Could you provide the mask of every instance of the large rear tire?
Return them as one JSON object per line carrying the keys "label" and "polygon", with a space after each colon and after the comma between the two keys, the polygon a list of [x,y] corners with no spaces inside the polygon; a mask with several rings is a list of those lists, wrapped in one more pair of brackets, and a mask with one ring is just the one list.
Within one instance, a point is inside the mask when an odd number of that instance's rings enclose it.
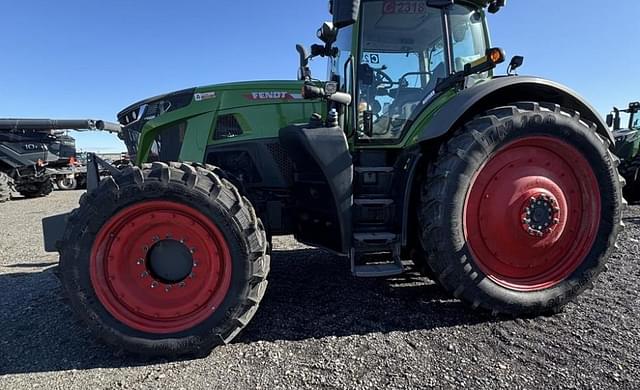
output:
{"label": "large rear tire", "polygon": [[83,196],[79,208],[72,213],[60,248],[62,281],[75,312],[100,339],[120,349],[148,356],[206,355],[217,345],[231,341],[252,319],[265,292],[270,262],[265,231],[252,206],[231,183],[214,173],[215,168],[175,163],[155,163],[142,168],[129,168],[119,176],[105,178],[97,189]]}
{"label": "large rear tire", "polygon": [[56,184],[59,190],[63,191],[67,191],[74,190],[78,188],[78,184],[77,180],[73,177],[63,177],[56,180]]}
{"label": "large rear tire", "polygon": [[6,202],[10,200],[12,191],[13,181],[8,175],[3,172],[0,172],[0,203]]}
{"label": "large rear tire", "polygon": [[442,147],[436,163],[431,166],[422,188],[419,220],[422,228],[421,242],[428,255],[427,262],[444,288],[473,307],[510,315],[533,315],[556,312],[590,286],[604,267],[621,228],[622,182],[616,168],[617,159],[611,154],[605,142],[595,133],[595,127],[580,119],[578,114],[552,104],[518,103],[513,106],[493,109],[468,123]]}

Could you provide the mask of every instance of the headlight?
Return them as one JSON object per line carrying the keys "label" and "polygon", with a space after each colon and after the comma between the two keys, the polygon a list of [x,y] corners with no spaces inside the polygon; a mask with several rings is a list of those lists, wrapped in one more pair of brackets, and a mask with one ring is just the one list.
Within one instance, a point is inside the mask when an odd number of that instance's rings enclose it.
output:
{"label": "headlight", "polygon": [[182,108],[190,104],[194,97],[195,88],[184,90],[148,99],[134,104],[121,111],[118,115],[119,122],[124,126],[129,126],[140,121],[145,122],[154,119],[162,114]]}

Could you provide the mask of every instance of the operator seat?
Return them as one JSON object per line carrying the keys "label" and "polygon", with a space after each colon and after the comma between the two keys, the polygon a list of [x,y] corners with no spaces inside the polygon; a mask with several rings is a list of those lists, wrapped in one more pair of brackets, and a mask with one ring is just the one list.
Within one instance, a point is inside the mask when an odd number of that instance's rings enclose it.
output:
{"label": "operator seat", "polygon": [[393,103],[394,106],[399,108],[403,113],[403,117],[408,118],[414,110],[416,105],[430,93],[434,90],[439,80],[446,77],[444,63],[440,63],[434,70],[429,80],[424,88],[400,88],[396,91],[397,95]]}

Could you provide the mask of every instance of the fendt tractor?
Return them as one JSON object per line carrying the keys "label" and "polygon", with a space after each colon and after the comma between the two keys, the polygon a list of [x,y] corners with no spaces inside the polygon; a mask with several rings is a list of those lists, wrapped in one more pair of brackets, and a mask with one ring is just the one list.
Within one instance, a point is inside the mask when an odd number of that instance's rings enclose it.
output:
{"label": "fendt tractor", "polygon": [[[485,14],[499,12],[505,1],[450,1],[332,0],[330,4],[333,21],[322,24],[310,55],[301,45],[298,81],[241,82],[188,89],[141,101],[118,113],[121,135],[137,165],[99,181],[90,163],[89,188],[75,211],[43,220],[46,249],[60,252],[60,274],[74,310],[97,336],[117,349],[147,355],[201,355],[233,339],[250,322],[266,292],[272,236],[293,234],[300,242],[325,249],[349,259],[355,277],[386,277],[400,274],[413,262],[452,295],[471,306],[497,315],[532,316],[556,312],[589,287],[603,269],[621,228],[622,182],[612,150],[614,140],[605,122],[587,102],[566,87],[540,78],[514,75],[524,58],[515,56],[506,75],[495,75],[494,68],[506,58],[503,50],[491,47]],[[321,56],[329,61],[328,82],[312,79],[308,61]]]}
{"label": "fendt tractor", "polygon": [[[606,118],[608,126],[612,127],[615,140],[615,153],[621,160],[619,171],[626,180],[626,184],[623,190],[623,194],[628,201],[636,203],[640,200],[640,102],[633,102],[629,104],[627,109],[621,110],[615,107],[610,114]],[[622,128],[622,120],[621,113],[628,115],[628,124],[626,128]]]}
{"label": "fendt tractor", "polygon": [[25,197],[30,198],[46,196],[52,192],[54,182],[62,189],[71,189],[77,184],[76,177],[76,168],[71,164],[76,152],[74,139],[64,132],[71,129],[81,131],[102,130],[114,132],[120,130],[114,124],[97,120],[8,119],[2,118],[0,122],[0,202],[4,202],[10,199],[11,193],[15,190]]}

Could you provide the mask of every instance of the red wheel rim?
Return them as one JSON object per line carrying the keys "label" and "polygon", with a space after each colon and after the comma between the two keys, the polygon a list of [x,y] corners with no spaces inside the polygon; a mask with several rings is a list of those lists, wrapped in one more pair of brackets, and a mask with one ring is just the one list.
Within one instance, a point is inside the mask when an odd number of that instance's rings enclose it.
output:
{"label": "red wheel rim", "polygon": [[[149,201],[125,208],[112,217],[100,230],[92,248],[90,263],[91,282],[98,298],[107,311],[119,321],[134,329],[148,333],[165,334],[187,330],[205,321],[220,305],[226,296],[231,280],[231,255],[223,234],[207,217],[194,209],[177,203],[165,201]],[[158,260],[150,258],[150,251],[160,242],[167,244],[186,247],[193,261],[185,280],[162,280],[153,272],[150,262]],[[166,256],[162,261],[171,262],[176,259]]]}
{"label": "red wheel rim", "polygon": [[575,147],[556,138],[545,136],[536,136],[517,140],[503,147],[487,161],[473,180],[465,205],[464,216],[464,231],[467,243],[476,264],[490,279],[504,287],[519,291],[537,291],[553,287],[569,277],[580,265],[591,249],[595,241],[600,219],[600,193],[597,179],[588,161]]}

